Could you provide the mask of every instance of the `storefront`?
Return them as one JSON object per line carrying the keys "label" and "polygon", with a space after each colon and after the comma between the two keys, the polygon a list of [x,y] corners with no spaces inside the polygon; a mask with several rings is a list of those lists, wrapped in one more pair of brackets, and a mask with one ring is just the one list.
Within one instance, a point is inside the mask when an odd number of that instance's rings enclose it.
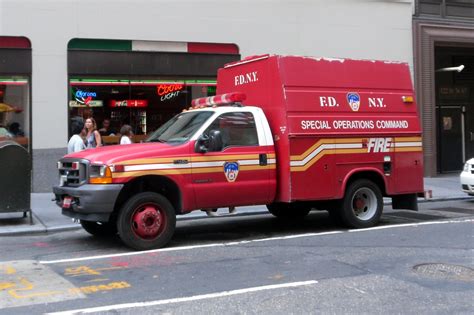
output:
{"label": "storefront", "polygon": [[0,68],[0,140],[11,140],[17,142],[30,151],[31,147],[30,93],[31,61],[31,48],[29,40],[23,37],[0,37],[0,62],[2,66]]}
{"label": "storefront", "polygon": [[[126,124],[130,125],[134,134],[134,141],[141,141],[147,134],[155,130],[173,116],[189,106],[193,98],[215,95],[216,85],[215,79],[201,80],[196,79],[174,80],[147,80],[125,79],[97,79],[71,78],[70,85],[69,117],[79,117],[83,118],[94,117],[102,134],[105,144],[113,144],[118,142],[118,135],[122,126]],[[105,120],[107,129],[103,127]]]}
{"label": "storefront", "polygon": [[[79,116],[83,118],[94,117],[100,130],[103,126],[105,120],[108,126],[107,131],[101,130],[105,145],[118,143],[120,130],[123,125],[131,125],[135,142],[145,139],[147,134],[155,130],[169,119],[189,106],[193,98],[215,95],[217,69],[226,63],[240,59],[237,46],[230,44],[199,45],[195,43],[166,43],[167,48],[171,46],[179,51],[163,51],[163,42],[149,42],[77,39],[70,42],[68,55],[69,75],[69,119]],[[147,51],[132,48],[147,46]],[[179,49],[184,44],[187,50]]]}

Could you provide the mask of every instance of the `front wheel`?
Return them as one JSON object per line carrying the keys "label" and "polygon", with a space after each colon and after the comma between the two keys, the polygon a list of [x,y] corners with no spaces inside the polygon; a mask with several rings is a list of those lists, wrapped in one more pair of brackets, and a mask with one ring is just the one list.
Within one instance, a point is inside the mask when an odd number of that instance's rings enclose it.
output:
{"label": "front wheel", "polygon": [[311,208],[303,205],[292,204],[288,203],[275,203],[267,205],[267,208],[271,214],[278,218],[285,219],[294,219],[303,218],[309,214]]}
{"label": "front wheel", "polygon": [[343,223],[349,227],[356,228],[365,228],[374,226],[379,222],[383,208],[383,198],[380,189],[376,184],[369,180],[363,179],[355,181],[349,185],[347,189],[339,210]]}
{"label": "front wheel", "polygon": [[131,197],[123,206],[118,216],[117,225],[119,236],[126,245],[137,250],[146,250],[158,248],[165,246],[173,236],[176,224],[176,217],[173,206],[164,196],[153,192],[144,192]]}
{"label": "front wheel", "polygon": [[105,237],[112,236],[117,234],[117,229],[115,224],[114,223],[106,222],[99,222],[87,221],[81,220],[80,223],[84,230],[88,232],[89,234],[100,237]]}

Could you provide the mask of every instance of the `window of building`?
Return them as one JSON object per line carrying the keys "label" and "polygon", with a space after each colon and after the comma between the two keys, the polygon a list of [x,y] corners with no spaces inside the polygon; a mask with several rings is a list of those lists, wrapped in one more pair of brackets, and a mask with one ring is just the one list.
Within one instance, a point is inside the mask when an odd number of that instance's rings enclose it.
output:
{"label": "window of building", "polygon": [[28,149],[30,136],[29,124],[29,81],[27,77],[13,76],[8,77],[0,77],[0,140],[13,140]]}

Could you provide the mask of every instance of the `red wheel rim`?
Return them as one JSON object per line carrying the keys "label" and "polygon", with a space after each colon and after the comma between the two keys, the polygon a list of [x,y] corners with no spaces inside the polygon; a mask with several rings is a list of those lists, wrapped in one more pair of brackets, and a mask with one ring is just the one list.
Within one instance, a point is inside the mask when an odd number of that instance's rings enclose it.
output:
{"label": "red wheel rim", "polygon": [[163,212],[161,208],[155,204],[146,204],[140,206],[136,208],[132,215],[131,220],[131,224],[133,232],[139,237],[146,240],[154,239],[160,235],[163,231],[166,225],[166,217]]}

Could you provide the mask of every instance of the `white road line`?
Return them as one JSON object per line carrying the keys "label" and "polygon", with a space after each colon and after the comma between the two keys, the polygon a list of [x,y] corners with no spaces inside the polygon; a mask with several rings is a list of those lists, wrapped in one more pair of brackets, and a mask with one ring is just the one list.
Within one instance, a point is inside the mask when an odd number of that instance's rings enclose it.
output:
{"label": "white road line", "polygon": [[327,232],[315,233],[309,233],[285,236],[233,242],[221,243],[217,243],[198,245],[164,248],[152,250],[135,252],[130,252],[104,255],[55,260],[45,261],[38,261],[42,264],[54,264],[103,259],[115,257],[119,257],[139,255],[160,252],[166,252],[188,250],[213,247],[220,247],[233,246],[253,243],[301,238],[313,237],[344,233],[365,232],[369,231],[394,228],[415,227],[429,225],[447,224],[451,223],[453,224],[470,222],[474,222],[474,219],[462,219],[460,220],[445,220],[402,224],[379,226],[362,229],[340,230]]}
{"label": "white road line", "polygon": [[179,251],[184,250],[204,248],[211,247],[220,247],[240,245],[249,243],[269,241],[290,239],[325,235],[343,233],[343,231],[330,231],[332,232],[311,233],[278,237],[250,240],[236,242],[220,243],[176,247],[164,248],[146,251],[132,252],[113,254],[94,256],[76,258],[64,259],[48,261],[39,261],[39,263],[44,264],[52,264],[83,261],[90,260],[95,260],[107,258],[129,256],[160,252]]}
{"label": "white road line", "polygon": [[247,288],[213,293],[193,296],[160,300],[144,302],[127,303],[97,307],[72,310],[59,312],[47,313],[51,315],[82,314],[110,311],[129,308],[146,307],[169,304],[201,300],[243,294],[261,291],[279,289],[311,285],[319,283],[315,280],[311,280],[307,281],[295,282]]}

